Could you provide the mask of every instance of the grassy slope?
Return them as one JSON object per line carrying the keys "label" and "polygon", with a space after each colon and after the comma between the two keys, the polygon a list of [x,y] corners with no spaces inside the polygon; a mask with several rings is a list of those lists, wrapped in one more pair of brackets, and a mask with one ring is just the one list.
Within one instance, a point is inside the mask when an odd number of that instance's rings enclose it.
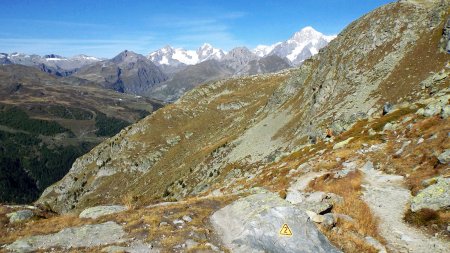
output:
{"label": "grassy slope", "polygon": [[159,103],[144,99],[100,89],[94,86],[73,86],[65,84],[56,78],[29,67],[13,65],[0,66],[0,158],[2,162],[0,166],[1,173],[0,184],[1,191],[0,202],[19,203],[29,203],[37,198],[44,189],[64,176],[70,168],[75,159],[87,152],[107,137],[112,136],[131,123],[148,115],[155,109],[162,107]]}

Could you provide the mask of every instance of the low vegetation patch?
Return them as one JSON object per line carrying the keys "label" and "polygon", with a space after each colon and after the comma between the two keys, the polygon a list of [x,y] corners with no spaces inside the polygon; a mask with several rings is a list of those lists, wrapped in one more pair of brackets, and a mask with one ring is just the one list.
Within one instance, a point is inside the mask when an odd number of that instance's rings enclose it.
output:
{"label": "low vegetation patch", "polygon": [[353,218],[354,221],[338,220],[337,231],[323,231],[332,242],[346,252],[378,252],[364,241],[364,237],[369,236],[374,237],[380,241],[384,240],[378,235],[378,220],[373,216],[369,206],[361,199],[362,191],[361,192],[362,174],[358,171],[354,172],[350,173],[345,177],[340,179],[331,178],[331,174],[327,174],[312,181],[309,186],[311,190],[329,192],[337,194],[345,198],[342,204],[337,203],[333,208],[333,213],[338,213],[345,214]]}
{"label": "low vegetation patch", "polygon": [[447,229],[448,224],[450,224],[450,211],[446,210],[435,211],[435,210],[426,208],[413,212],[409,209],[405,214],[404,221],[414,226],[419,227],[426,230],[430,235],[440,234],[446,237],[446,238],[450,238],[450,233]]}

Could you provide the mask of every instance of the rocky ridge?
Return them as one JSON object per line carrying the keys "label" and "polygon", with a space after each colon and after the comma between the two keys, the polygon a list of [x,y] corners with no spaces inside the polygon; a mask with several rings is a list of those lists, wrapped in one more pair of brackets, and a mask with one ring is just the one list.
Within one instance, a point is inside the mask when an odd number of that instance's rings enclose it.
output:
{"label": "rocky ridge", "polygon": [[140,95],[144,93],[152,87],[167,80],[168,78],[160,69],[144,56],[125,50],[110,60],[107,60],[86,66],[77,71],[73,76],[93,82],[101,84],[103,87],[124,93],[128,93]]}

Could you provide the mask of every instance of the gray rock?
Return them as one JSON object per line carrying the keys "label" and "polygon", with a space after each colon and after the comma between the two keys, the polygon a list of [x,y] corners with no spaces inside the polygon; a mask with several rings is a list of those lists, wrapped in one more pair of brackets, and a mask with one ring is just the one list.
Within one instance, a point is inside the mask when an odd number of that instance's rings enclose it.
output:
{"label": "gray rock", "polygon": [[[306,213],[298,209],[293,205],[272,193],[260,193],[243,198],[238,200],[214,213],[211,218],[211,221],[225,245],[233,252],[339,252],[316,227],[310,220]],[[283,236],[279,234],[284,224],[288,224],[293,236]]]}
{"label": "gray rock", "polygon": [[446,78],[447,78],[447,74],[443,72],[441,73],[436,73],[432,75],[431,75],[421,82],[422,89],[423,88],[428,88],[434,85],[434,84],[443,80]]}
{"label": "gray rock", "polygon": [[307,195],[306,201],[311,202],[320,202],[326,197],[326,193],[324,192],[318,191],[316,192],[308,193],[308,197]]}
{"label": "gray rock", "polygon": [[450,115],[450,105],[445,105],[447,106],[444,106],[441,112],[441,116],[443,119],[447,119]]}
{"label": "gray rock", "polygon": [[177,219],[172,222],[174,225],[183,225],[184,223],[184,221],[179,219]]}
{"label": "gray rock", "polygon": [[30,210],[21,210],[12,213],[8,213],[6,216],[9,218],[9,222],[12,223],[22,222],[31,219],[34,215],[34,213]]}
{"label": "gray rock", "polygon": [[55,234],[41,235],[28,237],[18,240],[11,244],[6,246],[6,249],[13,252],[33,252],[39,249],[48,249],[54,247],[69,248],[88,247],[93,247],[106,244],[117,243],[121,243],[125,241],[125,233],[120,225],[110,221],[102,224],[86,225],[80,227],[66,228]]}
{"label": "gray rock", "polygon": [[290,190],[289,192],[288,190],[286,197],[286,201],[287,201],[293,204],[297,204],[303,202],[305,198],[304,193],[300,191],[296,190]]}
{"label": "gray rock", "polygon": [[450,162],[450,149],[446,149],[443,153],[441,153],[438,157],[439,162],[443,164],[449,164]]}
{"label": "gray rock", "polygon": [[325,213],[330,212],[333,206],[331,203],[323,202],[315,202],[305,201],[298,204],[296,205],[300,208],[306,210],[312,211],[316,213],[321,214]]}
{"label": "gray rock", "polygon": [[315,222],[316,223],[320,223],[324,222],[325,218],[324,216],[316,213],[312,211],[306,210],[305,211],[306,215],[307,214],[311,221]]}
{"label": "gray rock", "polygon": [[327,228],[325,229],[330,229],[334,227],[337,221],[334,215],[330,213],[326,213],[328,214],[323,215],[324,219],[322,223],[321,223],[323,227]]}
{"label": "gray rock", "polygon": [[442,110],[442,106],[438,103],[432,103],[428,105],[426,107],[423,115],[427,117],[435,116],[436,115],[440,114]]}
{"label": "gray rock", "polygon": [[343,167],[344,167],[343,169],[339,171],[334,174],[334,178],[342,178],[346,176],[351,172],[355,171],[356,169],[356,162],[352,161],[353,162],[346,162],[342,163]]}
{"label": "gray rock", "polygon": [[189,216],[185,215],[181,218],[186,222],[191,222],[192,220],[193,219]]}
{"label": "gray rock", "polygon": [[181,141],[181,137],[179,136],[173,136],[166,138],[166,143],[170,145],[171,146],[173,146],[177,144]]}
{"label": "gray rock", "polygon": [[383,128],[383,132],[386,131],[391,131],[395,130],[398,126],[398,124],[389,122],[385,124]]}
{"label": "gray rock", "polygon": [[450,178],[438,178],[436,183],[427,187],[421,191],[414,197],[411,202],[411,210],[414,212],[424,208],[427,208],[435,210],[444,209],[450,207]]}
{"label": "gray rock", "polygon": [[333,147],[334,150],[337,149],[343,148],[345,146],[354,138],[352,137],[349,138],[345,140],[335,144]]}
{"label": "gray rock", "polygon": [[392,111],[393,107],[390,103],[385,103],[385,105],[383,107],[383,115],[385,115]]}
{"label": "gray rock", "polygon": [[90,218],[95,219],[99,217],[115,213],[126,211],[128,209],[124,206],[116,205],[111,205],[107,206],[99,206],[88,208],[82,211],[79,216],[81,218]]}
{"label": "gray rock", "polygon": [[338,203],[342,203],[343,198],[335,194],[322,192],[321,191],[309,193],[310,192],[302,192],[298,191],[298,193],[294,196],[295,191],[289,192],[293,196],[287,196],[286,200],[291,203],[295,205],[301,209],[311,211],[318,214],[322,214],[330,212],[334,204]]}

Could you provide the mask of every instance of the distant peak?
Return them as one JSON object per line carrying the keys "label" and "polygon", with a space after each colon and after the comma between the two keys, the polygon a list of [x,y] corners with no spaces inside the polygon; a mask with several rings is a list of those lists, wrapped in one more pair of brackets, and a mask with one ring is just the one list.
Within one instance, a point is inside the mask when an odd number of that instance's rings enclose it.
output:
{"label": "distant peak", "polygon": [[135,52],[127,50],[122,51],[119,55],[130,56],[137,55]]}
{"label": "distant peak", "polygon": [[62,56],[54,54],[48,54],[50,55],[46,55],[43,57],[47,59],[52,58],[64,58]]}
{"label": "distant peak", "polygon": [[318,32],[311,26],[307,26],[303,28],[299,31],[302,32]]}
{"label": "distant peak", "polygon": [[200,49],[204,49],[213,48],[211,44],[208,43],[204,43],[200,48]]}
{"label": "distant peak", "polygon": [[310,26],[306,26],[299,31],[294,34],[291,38],[291,40],[294,40],[298,42],[306,41],[314,39],[319,39],[319,38],[324,36],[324,35],[316,30],[312,27]]}
{"label": "distant peak", "polygon": [[135,59],[146,58],[132,51],[128,50],[124,50],[112,59],[113,62],[119,62],[123,61],[127,59]]}

